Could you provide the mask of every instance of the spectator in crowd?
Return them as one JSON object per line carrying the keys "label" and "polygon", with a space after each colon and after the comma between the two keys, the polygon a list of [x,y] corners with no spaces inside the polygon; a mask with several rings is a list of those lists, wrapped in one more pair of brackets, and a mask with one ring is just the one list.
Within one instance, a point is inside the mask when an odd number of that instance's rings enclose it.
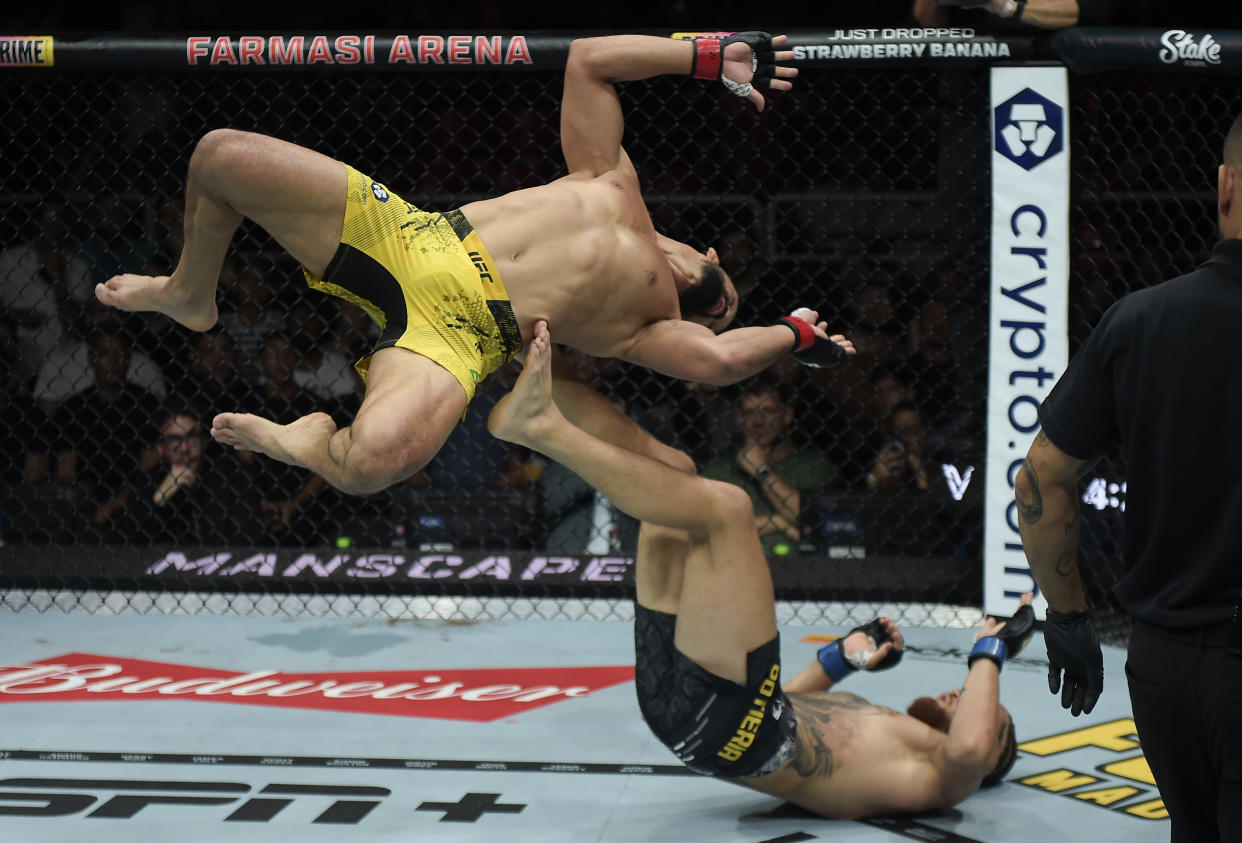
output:
{"label": "spectator in crowd", "polygon": [[[83,339],[60,344],[45,359],[39,368],[33,389],[33,397],[50,417],[65,400],[96,385],[95,370],[91,363],[90,341]],[[92,338],[101,335],[125,334],[128,364],[125,376],[127,382],[162,399],[167,397],[167,384],[162,370],[153,360],[132,346],[125,323],[118,320],[116,313],[93,299],[87,302],[82,318],[83,333]]]}
{"label": "spectator in crowd", "polygon": [[184,245],[184,198],[180,196],[156,197],[153,228],[154,238],[153,245],[155,250],[151,260],[153,265],[163,265],[170,268],[174,267],[179,259]]}
{"label": "spectator in crowd", "polygon": [[959,556],[968,552],[981,537],[972,519],[962,517],[965,512],[977,506],[982,491],[982,482],[974,482],[975,469],[971,461],[948,450],[932,432],[918,404],[903,401],[895,407],[889,419],[887,441],[876,454],[864,484],[871,494],[863,527],[868,545],[881,554]]}
{"label": "spectator in crowd", "polygon": [[245,382],[257,385],[263,380],[263,372],[259,360],[261,346],[266,338],[283,327],[286,315],[283,309],[274,305],[274,290],[256,261],[242,261],[232,273],[227,268],[221,277],[221,286],[226,289],[231,308],[220,313],[218,326],[233,339],[240,374]]}
{"label": "spectator in crowd", "polygon": [[957,368],[951,343],[952,323],[948,306],[943,300],[934,299],[921,306],[913,327],[913,351],[905,362],[918,382],[924,411],[935,427],[943,424],[959,405],[957,393],[958,389]]}
{"label": "spectator in crowd", "polygon": [[20,352],[15,364],[25,385],[34,380],[40,365],[77,327],[85,303],[93,298],[86,265],[81,259],[73,256],[68,246],[64,201],[52,197],[46,201],[28,218],[26,236],[0,253],[0,308],[16,325],[16,338]]}
{"label": "spectator in crowd", "polygon": [[[284,322],[283,333],[293,341],[298,353],[298,365],[294,373],[295,382],[314,396],[319,407],[333,417],[338,425],[347,425],[359,408],[363,392],[363,384],[353,365],[355,358],[338,353],[336,344],[328,339],[333,332],[324,316],[322,303],[333,304],[330,300],[311,300],[301,299],[293,303]],[[345,304],[341,308],[363,312],[351,304]]]}
{"label": "spectator in crowd", "polygon": [[866,379],[859,401],[866,411],[863,416],[851,419],[843,416],[823,417],[830,444],[827,448],[830,457],[840,467],[843,485],[852,488],[862,487],[874,463],[875,456],[889,439],[889,420],[894,409],[903,402],[917,401],[919,393],[912,371],[903,364],[888,363],[875,365],[866,374]]}
{"label": "spectator in crowd", "polygon": [[[478,414],[468,414],[449,436],[444,445],[426,468],[431,487],[442,490],[466,490],[529,485],[530,479],[521,469],[522,462],[518,449],[496,439],[489,434],[486,427],[486,412]],[[487,413],[507,391],[520,369],[515,360],[510,362],[493,377],[479,386],[475,399]]]}
{"label": "spectator in crowd", "polygon": [[[318,525],[323,523],[322,507],[315,505],[326,484],[322,477],[302,467],[261,459],[252,452],[241,449],[240,453],[260,493],[260,510],[265,529],[262,540],[298,546],[315,543],[319,535]],[[263,415],[281,424],[286,424],[315,411],[313,398],[299,387],[294,378],[298,357],[293,344],[282,332],[270,334],[261,344],[258,357],[261,382],[240,409]]]}
{"label": "spectator in crowd", "polygon": [[159,433],[153,448],[158,460],[147,470],[137,470],[121,493],[123,512],[120,516],[127,524],[126,534],[128,543],[175,543],[205,545],[251,544],[259,533],[247,468],[232,450],[211,440],[202,424],[203,414],[187,406],[160,412],[156,424]]}
{"label": "spectator in crowd", "polygon": [[52,456],[58,445],[55,427],[32,398],[22,382],[18,365],[19,352],[14,324],[0,318],[0,540],[18,543],[66,542],[74,540],[72,514],[76,511],[76,491],[71,484],[72,476],[62,477],[62,482],[49,482],[58,463],[53,463]]}
{"label": "spectator in crowd", "polygon": [[126,380],[130,364],[130,341],[124,332],[98,332],[89,340],[88,364],[92,377],[92,386],[70,397],[58,408],[55,423],[62,436],[58,479],[71,480],[80,488],[95,537],[110,541],[119,540],[112,517],[125,505],[118,497],[136,466],[142,463],[153,436],[150,430],[159,409],[158,397]]}
{"label": "spectator in crowd", "polygon": [[126,207],[113,193],[104,193],[93,197],[87,208],[87,228],[90,233],[78,248],[77,255],[86,265],[89,275],[89,286],[100,283],[118,274],[150,271],[157,250],[139,226],[143,216],[134,208]]}
{"label": "spectator in crowd", "polygon": [[[607,555],[635,552],[639,523],[618,509],[605,497],[567,467],[555,461],[545,461],[536,453],[533,457],[542,467],[535,483],[547,532],[543,547],[551,553]],[[624,400],[614,393],[613,361],[596,358],[579,351],[561,347],[557,363],[578,382],[588,387],[621,414],[634,418]],[[511,364],[506,370],[508,384],[492,401],[493,405],[513,384],[521,368]]]}
{"label": "spectator in crowd", "polygon": [[876,455],[866,481],[867,488],[876,491],[913,491],[939,494],[948,492],[940,472],[937,460],[940,443],[931,441],[931,432],[925,416],[918,405],[911,401],[904,401],[894,407],[889,417],[887,427],[889,438]]}
{"label": "spectator in crowd", "polygon": [[23,386],[17,365],[20,352],[14,326],[8,320],[0,319],[0,488],[11,488],[24,482],[28,467],[37,454],[42,454],[46,463],[48,443],[42,441],[52,426],[35,424],[37,410]]}
{"label": "spectator in crowd", "polygon": [[238,374],[235,349],[232,338],[222,330],[215,329],[195,335],[189,345],[184,366],[186,374],[173,390],[180,402],[202,406],[212,413],[252,403],[252,394],[257,387],[245,383]]}
{"label": "spectator in crowd", "polygon": [[555,461],[548,461],[537,481],[541,511],[549,528],[543,543],[544,550],[549,553],[607,555],[632,554],[636,548],[639,525],[637,521],[619,510],[614,504],[565,466]]}
{"label": "spectator in crowd", "polygon": [[714,460],[704,469],[704,476],[732,483],[745,489],[753,501],[755,525],[766,553],[788,553],[791,545],[796,548],[802,540],[803,493],[833,485],[839,472],[820,449],[794,445],[793,436],[796,431],[794,401],[788,387],[768,376],[761,376],[746,383],[738,396],[734,412],[741,435],[741,444],[737,451]]}

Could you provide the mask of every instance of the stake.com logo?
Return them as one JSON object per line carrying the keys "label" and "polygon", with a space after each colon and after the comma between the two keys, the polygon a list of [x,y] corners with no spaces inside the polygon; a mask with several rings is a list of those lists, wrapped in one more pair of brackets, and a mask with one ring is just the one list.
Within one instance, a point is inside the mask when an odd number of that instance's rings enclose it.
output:
{"label": "stake.com logo", "polygon": [[26,664],[0,666],[0,703],[21,702],[184,699],[389,715],[490,722],[564,699],[580,697],[634,678],[634,666],[473,669],[424,671],[377,671],[338,673],[283,673],[273,670],[237,672],[91,654],[73,653]]}

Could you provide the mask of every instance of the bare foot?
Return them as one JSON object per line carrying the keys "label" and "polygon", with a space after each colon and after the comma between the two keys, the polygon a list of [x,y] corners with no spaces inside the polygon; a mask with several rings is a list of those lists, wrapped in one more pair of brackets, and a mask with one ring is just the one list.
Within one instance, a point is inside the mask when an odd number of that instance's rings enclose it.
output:
{"label": "bare foot", "polygon": [[540,432],[560,419],[560,412],[552,398],[550,337],[545,320],[535,324],[535,335],[528,345],[523,369],[511,391],[497,402],[488,417],[488,429],[496,438],[532,447],[536,446],[541,439]]}
{"label": "bare foot", "polygon": [[310,468],[306,461],[298,457],[316,449],[326,450],[325,441],[338,429],[328,414],[319,412],[304,416],[286,425],[281,425],[253,414],[225,413],[217,415],[213,421],[211,435],[216,440],[234,447],[262,453],[280,462],[301,467]]}
{"label": "bare foot", "polygon": [[101,303],[126,311],[155,311],[166,315],[193,331],[204,331],[215,325],[218,315],[213,284],[210,291],[197,291],[193,285],[179,284],[171,277],[127,274],[112,277],[105,283],[97,284],[95,293]]}

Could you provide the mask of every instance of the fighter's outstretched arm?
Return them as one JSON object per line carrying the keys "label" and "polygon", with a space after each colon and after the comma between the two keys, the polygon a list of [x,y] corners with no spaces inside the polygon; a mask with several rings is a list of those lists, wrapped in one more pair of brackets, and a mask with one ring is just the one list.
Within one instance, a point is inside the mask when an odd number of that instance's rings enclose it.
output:
{"label": "fighter's outstretched arm", "polygon": [[[793,60],[793,51],[769,51],[765,42],[754,49],[741,39],[728,44],[714,38],[715,53],[709,57],[708,43],[641,35],[619,35],[576,39],[571,45],[565,73],[561,121],[562,148],[570,173],[585,172],[595,175],[618,169],[634,172],[622,149],[623,115],[614,83],[672,74],[723,77],[733,83],[730,87],[763,110],[765,102],[761,89],[789,90],[797,69],[773,63]],[[771,47],[785,43],[785,35],[771,39]]]}
{"label": "fighter's outstretched arm", "polygon": [[[617,356],[622,359],[666,375],[698,383],[723,386],[739,382],[764,370],[784,354],[795,351],[800,342],[785,324],[735,328],[716,334],[704,326],[683,320],[661,320],[645,327],[630,346]],[[815,342],[834,343],[848,355],[856,353],[852,342],[841,335],[827,335],[825,321],[807,325],[814,330]],[[805,311],[810,319],[817,319],[813,312]]]}

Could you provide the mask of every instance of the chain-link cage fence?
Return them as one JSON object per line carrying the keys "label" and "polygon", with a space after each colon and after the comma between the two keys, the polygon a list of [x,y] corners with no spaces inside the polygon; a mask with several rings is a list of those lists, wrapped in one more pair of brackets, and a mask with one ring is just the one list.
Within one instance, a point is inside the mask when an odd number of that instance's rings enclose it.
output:
{"label": "chain-link cage fence", "polygon": [[[403,597],[587,601],[628,596],[637,525],[562,466],[488,436],[486,414],[517,373],[512,365],[486,380],[462,423],[427,469],[383,492],[361,498],[342,494],[309,472],[217,444],[207,434],[216,413],[242,410],[285,424],[318,409],[348,425],[363,393],[351,364],[368,351],[378,331],[359,308],[308,290],[299,267],[265,232],[247,222],[238,233],[220,279],[218,326],[196,334],[159,315],[123,313],[97,304],[93,286],[118,273],[169,274],[179,258],[187,161],[199,138],[224,126],[270,134],[345,161],[425,210],[438,210],[559,178],[559,69],[461,73],[248,70],[200,73],[6,71],[0,80],[2,334],[5,355],[2,512],[7,606],[29,605],[32,592],[112,591],[111,609],[144,611],[158,604],[146,592],[211,592],[248,607],[273,594],[295,593],[306,611],[338,601],[359,611],[387,611],[385,599]],[[748,488],[780,598],[790,601],[859,601],[843,615],[798,615],[805,622],[869,619],[880,605],[903,604],[905,623],[974,621],[978,612],[931,612],[926,605],[976,607],[982,604],[982,473],[988,354],[989,111],[987,69],[810,67],[760,115],[719,87],[676,77],[624,84],[625,141],[658,231],[701,249],[714,246],[743,296],[738,324],[767,324],[798,306],[811,307],[859,348],[851,362],[819,371],[785,359],[758,378],[720,390],[566,350],[578,373],[657,437],[692,454],[701,472]],[[1229,80],[1121,74],[1071,78],[1071,352],[1117,296],[1196,266],[1214,241],[1211,178],[1234,98]],[[1102,605],[1119,570],[1124,467],[1109,459],[1088,478],[1082,550],[1093,602]],[[797,494],[775,500],[754,480],[747,450],[775,445],[770,468]]]}

